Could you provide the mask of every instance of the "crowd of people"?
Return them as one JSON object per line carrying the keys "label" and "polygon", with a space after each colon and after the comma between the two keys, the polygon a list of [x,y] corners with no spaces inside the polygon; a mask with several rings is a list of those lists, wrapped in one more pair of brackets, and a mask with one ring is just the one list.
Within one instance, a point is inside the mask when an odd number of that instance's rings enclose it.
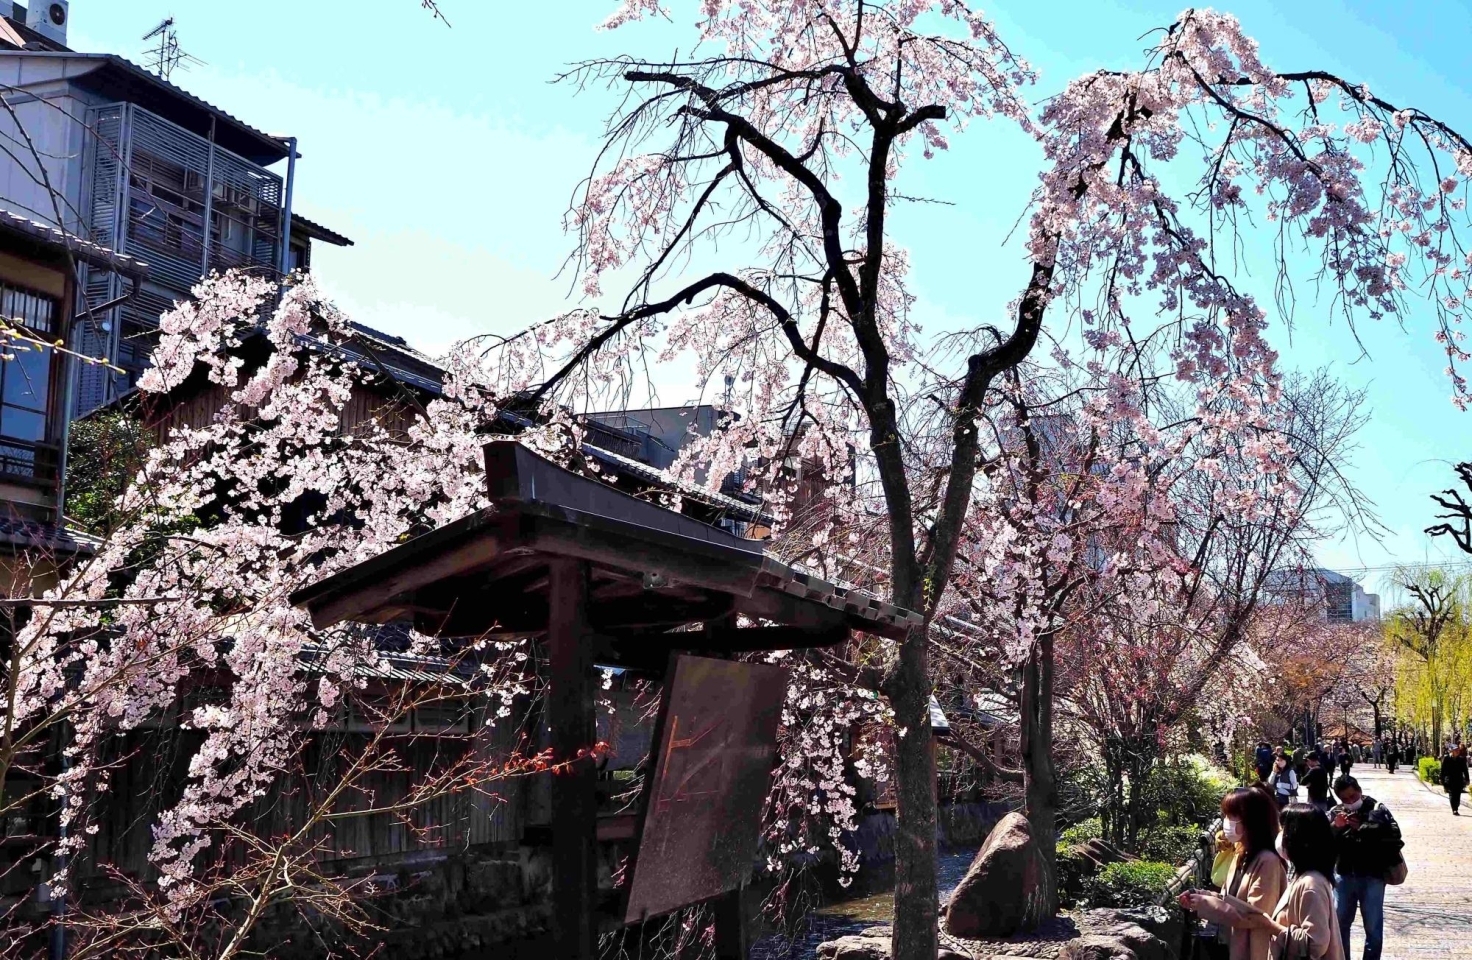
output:
{"label": "crowd of people", "polygon": [[[1322,750],[1305,750],[1297,758],[1284,747],[1275,749],[1263,743],[1254,756],[1259,782],[1229,792],[1221,803],[1223,827],[1219,842],[1226,869],[1218,875],[1219,892],[1191,891],[1180,896],[1181,907],[1201,917],[1208,954],[1226,960],[1278,960],[1285,957],[1312,960],[1345,960],[1352,922],[1360,915],[1365,929],[1364,960],[1380,960],[1384,935],[1385,886],[1404,881],[1406,872],[1400,828],[1386,805],[1364,794],[1351,770],[1356,763],[1386,763],[1392,771],[1405,756],[1392,744],[1359,745],[1337,744]],[[1465,752],[1459,752],[1461,777],[1466,778]]]}

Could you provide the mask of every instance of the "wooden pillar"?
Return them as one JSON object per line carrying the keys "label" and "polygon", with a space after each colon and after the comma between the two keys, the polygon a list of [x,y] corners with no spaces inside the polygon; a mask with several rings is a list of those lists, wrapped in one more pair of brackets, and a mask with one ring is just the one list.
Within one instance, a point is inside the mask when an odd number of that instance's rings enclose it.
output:
{"label": "wooden pillar", "polygon": [[714,943],[716,960],[749,960],[750,945],[747,935],[744,886],[713,900],[714,926]]}
{"label": "wooden pillar", "polygon": [[[597,954],[596,891],[596,767],[591,756],[552,778],[553,871],[553,930],[557,957],[572,960],[594,960]],[[549,564],[549,613],[547,637],[551,683],[547,706],[554,760],[561,763],[597,741],[590,637],[587,629],[588,567],[581,561],[558,559]]]}

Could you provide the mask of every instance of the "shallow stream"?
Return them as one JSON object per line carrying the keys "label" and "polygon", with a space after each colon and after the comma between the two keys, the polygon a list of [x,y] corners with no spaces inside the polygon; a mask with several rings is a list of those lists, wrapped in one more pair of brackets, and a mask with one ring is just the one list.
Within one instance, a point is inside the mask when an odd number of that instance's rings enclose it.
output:
{"label": "shallow stream", "polygon": [[[802,928],[794,938],[770,933],[753,944],[752,960],[809,960],[816,956],[816,948],[821,943],[842,936],[858,933],[867,928],[891,923],[893,910],[893,889],[848,899],[829,902],[810,914]],[[937,876],[941,901],[945,899],[964,876],[976,853],[973,848],[941,853],[937,866]]]}

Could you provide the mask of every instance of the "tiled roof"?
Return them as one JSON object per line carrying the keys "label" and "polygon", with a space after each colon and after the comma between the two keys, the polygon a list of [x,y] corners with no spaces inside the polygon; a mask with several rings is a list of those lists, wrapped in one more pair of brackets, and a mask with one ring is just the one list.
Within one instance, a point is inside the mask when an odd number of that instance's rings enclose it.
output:
{"label": "tiled roof", "polygon": [[[353,664],[353,675],[365,679],[381,679],[415,683],[437,684],[469,688],[476,677],[476,665],[471,658],[452,659],[441,657],[409,654],[385,649],[390,643],[375,642],[377,657],[374,663],[358,661]],[[320,646],[303,647],[300,657],[309,672],[320,673],[330,651]],[[381,634],[386,636],[395,632],[395,626],[373,628],[376,642]]]}
{"label": "tiled roof", "polygon": [[286,157],[289,151],[283,138],[268,134],[137,64],[115,54],[46,50],[0,50],[0,57],[20,57],[59,58],[71,61],[92,61],[115,70],[129,79],[148,85],[164,96],[175,98],[197,109],[206,111],[235,129],[238,134],[255,143],[257,156],[247,158],[268,165]]}
{"label": "tiled roof", "polygon": [[95,553],[104,541],[90,534],[49,523],[21,519],[11,516],[0,516],[0,543],[14,547],[34,549],[68,555]]}
{"label": "tiled roof", "polygon": [[304,228],[303,232],[313,239],[317,239],[338,246],[353,246],[354,242],[349,238],[306,217],[293,210],[292,215],[292,226],[295,227],[300,224]]}
{"label": "tiled roof", "polygon": [[54,226],[36,221],[8,211],[0,210],[0,230],[20,235],[60,251],[70,249],[77,259],[94,266],[115,270],[130,277],[139,278],[146,276],[149,268],[147,263],[68,233]]}

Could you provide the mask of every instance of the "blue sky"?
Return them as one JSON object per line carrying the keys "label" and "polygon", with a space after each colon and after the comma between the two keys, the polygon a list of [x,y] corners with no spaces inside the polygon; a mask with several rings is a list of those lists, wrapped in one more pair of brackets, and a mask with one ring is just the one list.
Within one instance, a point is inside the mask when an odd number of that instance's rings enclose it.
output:
{"label": "blue sky", "polygon": [[[319,248],[316,269],[327,290],[356,317],[436,352],[470,334],[511,331],[575,304],[569,279],[556,276],[571,245],[560,227],[569,196],[591,161],[611,100],[603,89],[584,92],[550,82],[569,61],[622,52],[662,56],[686,37],[677,27],[659,24],[607,33],[592,29],[614,6],[612,0],[565,0],[528,4],[496,0],[440,0],[451,28],[420,12],[418,0],[323,0],[242,6],[217,0],[72,0],[71,46],[143,59],[142,35],[164,16],[176,16],[181,45],[206,63],[174,74],[175,82],[261,128],[302,138],[295,203],[300,211],[354,238],[352,249]],[[1373,415],[1352,472],[1391,530],[1383,542],[1344,537],[1319,551],[1323,564],[1343,569],[1461,556],[1420,534],[1432,517],[1427,493],[1450,483],[1450,461],[1472,457],[1468,416],[1454,411],[1427,324],[1408,317],[1406,333],[1392,325],[1361,330],[1371,357],[1363,359],[1343,323],[1316,316],[1313,303],[1301,303],[1291,338],[1276,332],[1288,366],[1332,365],[1343,380],[1368,389]],[[976,124],[936,161],[914,161],[905,190],[954,201],[954,207],[928,207],[896,218],[897,240],[911,249],[919,317],[931,327],[1000,312],[1026,279],[1017,249],[1002,244],[1035,182],[1039,159],[1035,147],[1001,124]],[[1326,68],[1363,82],[1388,99],[1421,107],[1464,130],[1472,129],[1472,89],[1465,52],[1472,48],[1472,14],[1453,2],[1325,3],[1223,3],[1260,42],[1267,62],[1284,69]],[[1036,100],[1088,69],[1138,66],[1146,30],[1169,23],[1182,3],[1025,1],[985,5],[1012,48],[1040,69]],[[693,20],[692,5],[670,0],[679,24]],[[686,400],[675,383],[662,396],[669,403]],[[1377,587],[1381,573],[1371,570],[1366,586]]]}

